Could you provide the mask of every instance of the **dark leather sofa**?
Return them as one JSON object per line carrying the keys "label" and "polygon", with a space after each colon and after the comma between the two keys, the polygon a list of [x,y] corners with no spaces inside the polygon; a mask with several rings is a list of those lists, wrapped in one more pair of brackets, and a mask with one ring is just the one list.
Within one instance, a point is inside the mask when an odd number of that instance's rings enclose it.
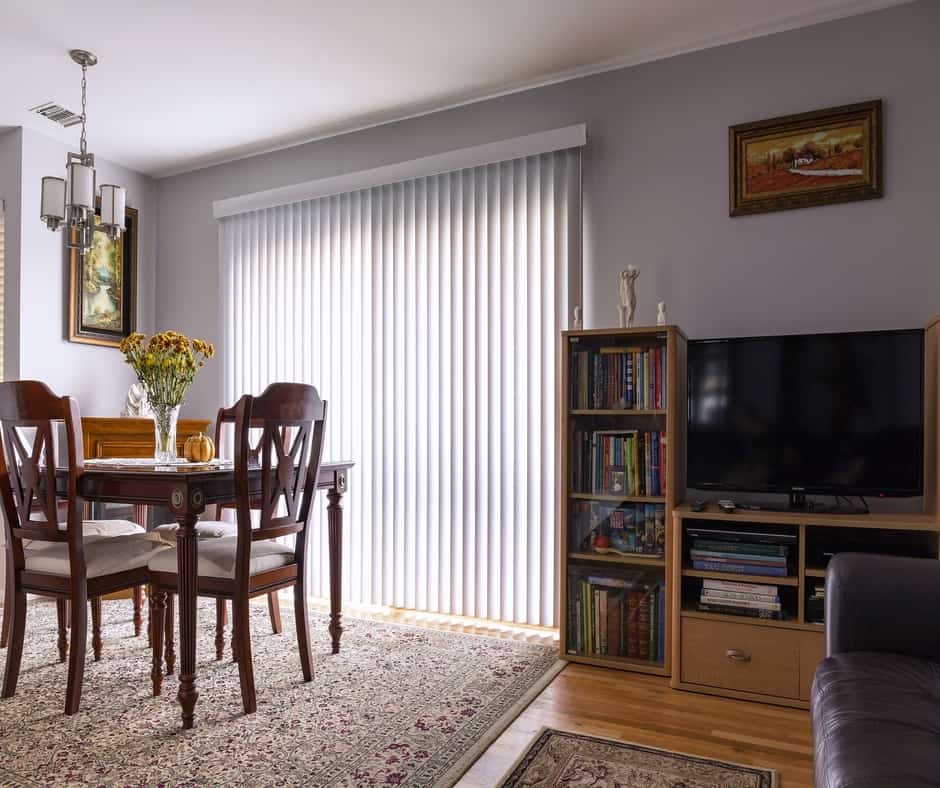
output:
{"label": "dark leather sofa", "polygon": [[812,690],[811,710],[815,747],[815,788],[865,788],[872,786],[895,788],[940,786],[940,561],[859,554],[839,554],[832,559],[826,573],[826,658],[818,665]]}

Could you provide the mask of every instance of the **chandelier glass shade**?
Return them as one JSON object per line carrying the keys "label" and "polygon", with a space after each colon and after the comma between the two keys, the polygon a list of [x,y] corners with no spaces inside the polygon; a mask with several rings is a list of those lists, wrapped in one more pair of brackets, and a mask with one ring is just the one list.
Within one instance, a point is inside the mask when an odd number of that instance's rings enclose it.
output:
{"label": "chandelier glass shade", "polygon": [[[72,50],[69,55],[82,69],[82,101],[80,153],[69,152],[66,164],[66,178],[47,176],[42,179],[41,200],[41,219],[53,232],[63,226],[66,231],[66,242],[69,247],[86,251],[92,247],[96,223],[95,219],[97,190],[94,155],[86,150],[86,70],[97,63],[97,56],[84,50]],[[125,228],[126,191],[123,187],[105,183],[100,190],[100,221],[96,228],[106,233],[111,240],[118,240]]]}

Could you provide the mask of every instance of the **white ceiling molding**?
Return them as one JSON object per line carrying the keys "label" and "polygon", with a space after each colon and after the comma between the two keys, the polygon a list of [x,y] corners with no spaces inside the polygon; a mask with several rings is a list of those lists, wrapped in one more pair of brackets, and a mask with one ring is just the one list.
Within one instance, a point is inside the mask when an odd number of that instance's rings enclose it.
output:
{"label": "white ceiling molding", "polygon": [[402,181],[572,148],[585,146],[587,139],[586,124],[582,123],[565,127],[447,152],[361,171],[344,174],[229,198],[213,202],[213,217],[219,219],[233,215],[395,183]]}

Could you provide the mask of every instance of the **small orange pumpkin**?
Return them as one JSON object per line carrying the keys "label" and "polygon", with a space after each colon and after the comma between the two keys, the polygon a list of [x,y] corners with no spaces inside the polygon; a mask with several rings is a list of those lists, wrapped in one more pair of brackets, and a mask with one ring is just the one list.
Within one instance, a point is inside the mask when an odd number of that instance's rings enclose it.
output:
{"label": "small orange pumpkin", "polygon": [[184,457],[187,461],[204,463],[209,462],[214,458],[215,452],[215,445],[210,437],[200,432],[187,438],[183,448]]}

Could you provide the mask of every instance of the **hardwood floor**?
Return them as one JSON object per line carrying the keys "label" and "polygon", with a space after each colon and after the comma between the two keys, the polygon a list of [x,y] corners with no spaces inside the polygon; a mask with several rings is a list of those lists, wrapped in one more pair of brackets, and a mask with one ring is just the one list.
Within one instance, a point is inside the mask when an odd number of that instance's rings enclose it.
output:
{"label": "hardwood floor", "polygon": [[486,751],[458,783],[458,788],[493,788],[543,725],[687,753],[775,769],[779,774],[781,788],[812,788],[812,740],[808,711],[726,699],[670,689],[667,679],[570,664]]}

